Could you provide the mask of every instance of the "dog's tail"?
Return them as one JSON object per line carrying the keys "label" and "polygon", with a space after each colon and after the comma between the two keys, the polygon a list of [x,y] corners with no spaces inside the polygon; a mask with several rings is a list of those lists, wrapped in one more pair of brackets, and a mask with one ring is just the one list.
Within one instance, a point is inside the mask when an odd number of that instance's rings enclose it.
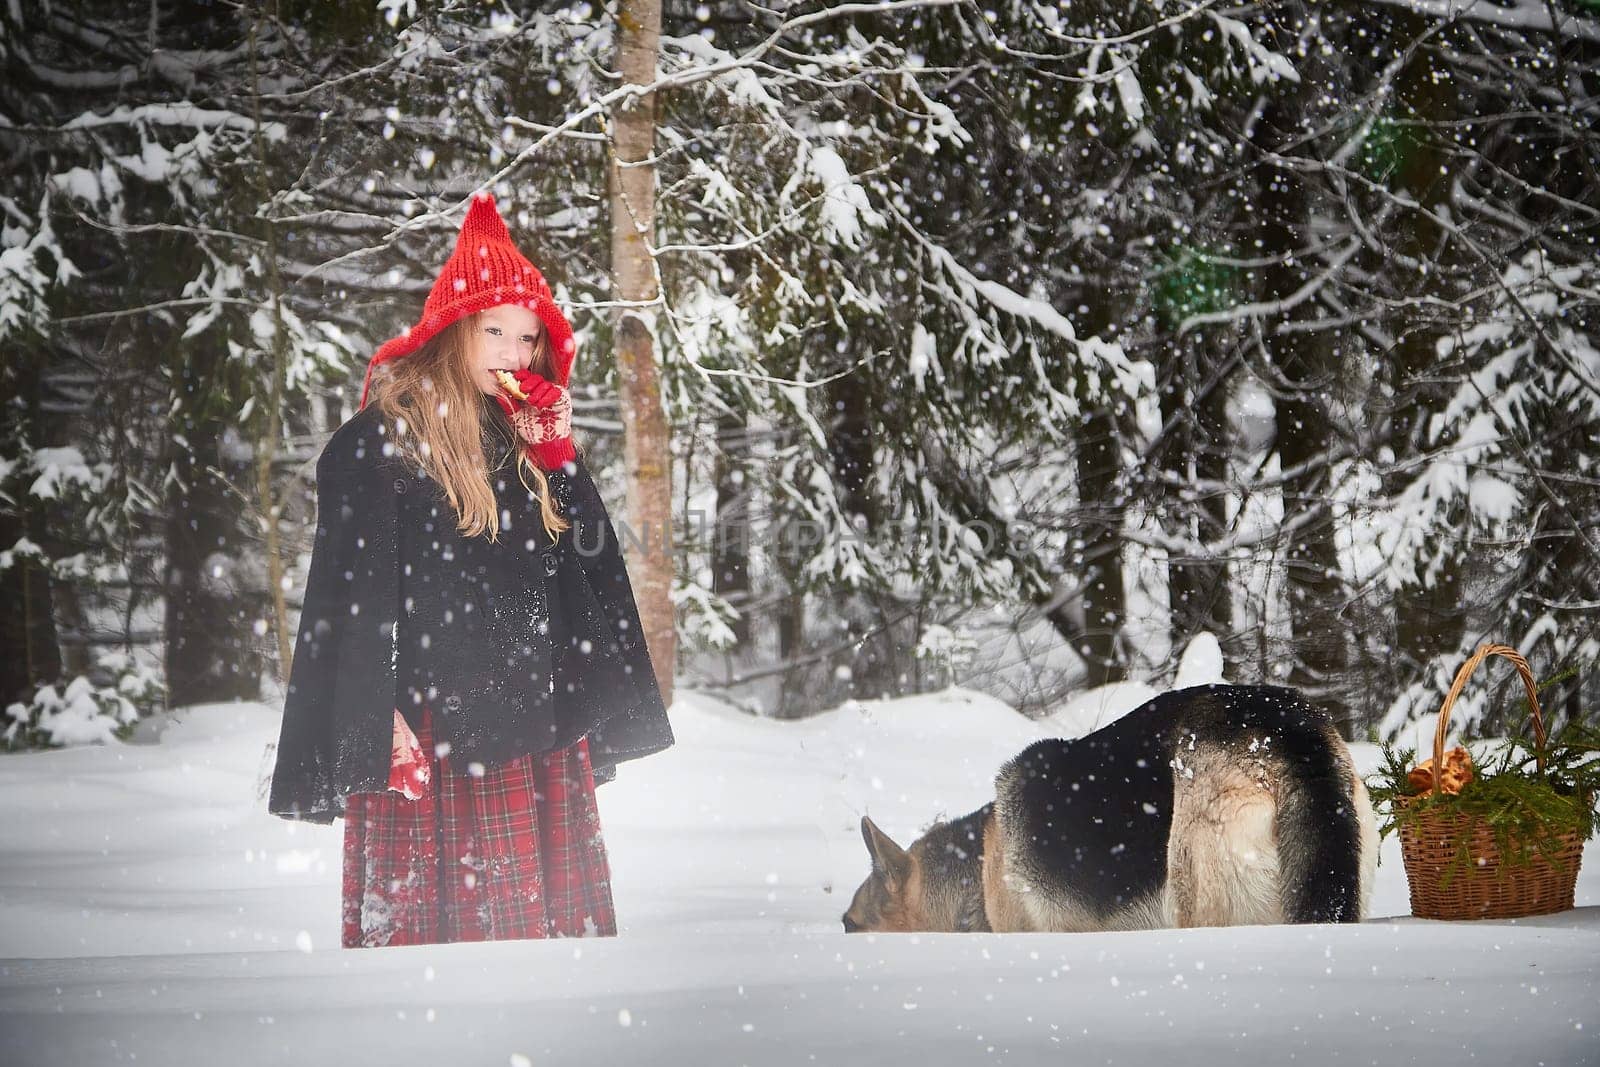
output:
{"label": "dog's tail", "polygon": [[1371,808],[1347,748],[1327,719],[1322,730],[1288,731],[1277,740],[1287,748],[1276,753],[1283,762],[1276,801],[1276,822],[1282,908],[1286,923],[1357,922],[1362,919],[1371,876],[1368,853],[1376,848],[1366,827],[1371,818],[1362,819],[1362,807]]}

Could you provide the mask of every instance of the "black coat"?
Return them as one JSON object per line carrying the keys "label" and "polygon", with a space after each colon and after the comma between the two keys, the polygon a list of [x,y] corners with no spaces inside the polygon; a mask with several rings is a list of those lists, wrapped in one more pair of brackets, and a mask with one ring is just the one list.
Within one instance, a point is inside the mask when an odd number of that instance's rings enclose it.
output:
{"label": "black coat", "polygon": [[673,741],[615,531],[582,459],[572,472],[548,473],[556,503],[573,525],[552,543],[540,520],[539,505],[518,477],[509,421],[484,397],[484,445],[501,516],[499,543],[462,536],[443,490],[416,465],[388,448],[381,411],[372,403],[334,432],[317,464],[318,524],[285,706],[268,810],[283,817],[325,823],[343,814],[347,794],[387,788],[395,707],[417,731],[423,707],[432,708],[435,739],[448,742],[451,762],[492,767],[518,756],[566,746],[587,735],[598,782],[612,777],[616,763],[666,749]]}

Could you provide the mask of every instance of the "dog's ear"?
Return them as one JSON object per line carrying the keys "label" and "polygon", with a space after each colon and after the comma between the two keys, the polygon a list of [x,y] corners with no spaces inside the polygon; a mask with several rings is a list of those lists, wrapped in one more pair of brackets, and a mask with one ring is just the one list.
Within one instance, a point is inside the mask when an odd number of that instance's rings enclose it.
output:
{"label": "dog's ear", "polygon": [[911,863],[909,854],[880,829],[869,817],[864,815],[861,821],[861,828],[863,839],[871,856],[874,869],[883,874],[890,887],[897,887],[905,882]]}

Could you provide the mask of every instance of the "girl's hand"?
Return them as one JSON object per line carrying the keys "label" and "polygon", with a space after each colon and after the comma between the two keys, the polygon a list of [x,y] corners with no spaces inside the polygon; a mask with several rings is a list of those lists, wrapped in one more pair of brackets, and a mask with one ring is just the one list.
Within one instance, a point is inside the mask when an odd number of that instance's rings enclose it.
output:
{"label": "girl's hand", "polygon": [[546,471],[560,465],[560,461],[571,448],[573,437],[573,399],[561,386],[549,386],[555,389],[555,402],[545,406],[525,405],[512,412],[509,423],[517,428],[517,435],[525,441]]}
{"label": "girl's hand", "polygon": [[[502,380],[502,390],[495,395],[531,455],[542,468],[551,470],[576,457],[572,438],[572,406],[569,391],[533,371],[519,370],[501,377],[511,377],[517,390],[511,391]],[[523,397],[516,396],[514,392],[521,392]]]}
{"label": "girl's hand", "polygon": [[530,405],[537,407],[549,407],[558,403],[566,391],[536,372],[529,370],[518,370],[512,373],[519,386],[527,397]]}
{"label": "girl's hand", "polygon": [[415,736],[397,709],[395,709],[390,773],[387,785],[388,789],[399,792],[408,799],[415,800],[422,796],[430,779],[430,765]]}
{"label": "girl's hand", "polygon": [[552,386],[557,391],[553,402],[543,406],[523,405],[511,413],[510,420],[520,436],[528,445],[536,447],[571,438],[572,432],[572,405],[567,390]]}

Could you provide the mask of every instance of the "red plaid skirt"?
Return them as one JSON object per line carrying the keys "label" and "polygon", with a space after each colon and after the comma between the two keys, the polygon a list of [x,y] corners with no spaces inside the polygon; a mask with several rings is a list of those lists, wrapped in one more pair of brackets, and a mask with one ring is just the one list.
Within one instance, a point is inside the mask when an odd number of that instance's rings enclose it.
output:
{"label": "red plaid skirt", "polygon": [[350,795],[345,815],[342,900],[342,944],[355,947],[567,936],[615,935],[616,921],[586,739],[564,749],[521,757],[497,767],[454,766],[448,756],[436,756],[428,712],[417,740],[430,761],[431,778],[419,800],[409,800],[397,791]]}

